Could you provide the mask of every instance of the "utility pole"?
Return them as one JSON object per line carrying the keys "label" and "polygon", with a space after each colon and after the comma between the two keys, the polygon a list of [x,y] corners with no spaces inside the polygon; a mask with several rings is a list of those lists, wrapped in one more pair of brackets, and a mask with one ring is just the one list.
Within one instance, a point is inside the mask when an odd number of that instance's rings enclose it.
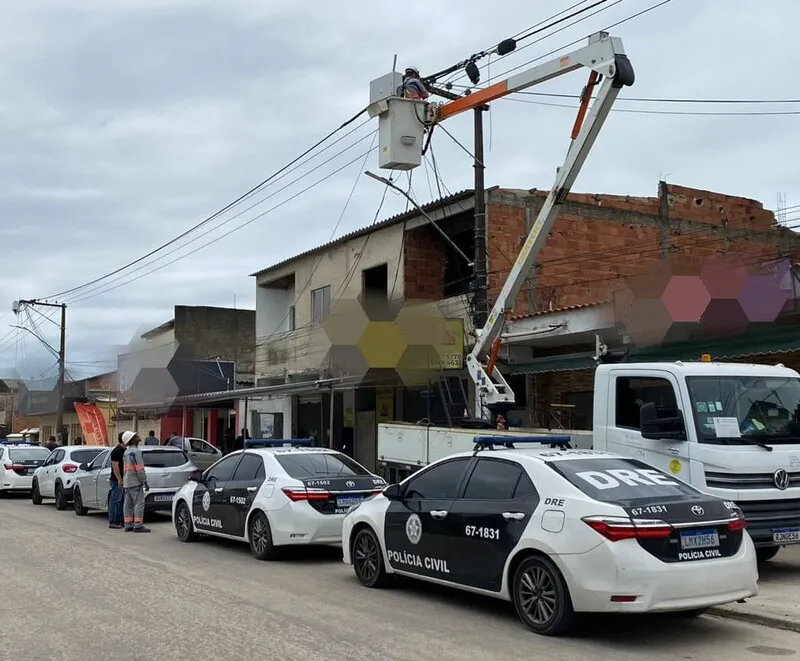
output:
{"label": "utility pole", "polygon": [[473,156],[474,164],[474,250],[474,275],[473,320],[476,331],[484,327],[488,317],[488,285],[487,250],[487,230],[485,196],[484,138],[483,129],[483,114],[488,108],[487,104],[474,109],[474,152]]}
{"label": "utility pole", "polygon": [[58,440],[63,440],[64,393],[66,367],[65,369],[66,315],[66,304],[62,303],[54,303],[33,299],[15,301],[12,307],[13,312],[17,314],[22,310],[23,306],[40,307],[60,308],[61,312],[60,319],[60,334],[58,356],[58,373],[57,388],[56,433]]}

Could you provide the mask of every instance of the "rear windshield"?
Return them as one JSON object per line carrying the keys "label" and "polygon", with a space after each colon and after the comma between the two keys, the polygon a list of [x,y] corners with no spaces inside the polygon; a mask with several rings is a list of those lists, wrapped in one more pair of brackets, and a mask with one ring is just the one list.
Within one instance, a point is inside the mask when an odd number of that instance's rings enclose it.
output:
{"label": "rear windshield", "polygon": [[85,450],[81,450],[73,451],[70,455],[70,459],[76,462],[81,463],[89,463],[103,450],[99,449],[87,449]]}
{"label": "rear windshield", "polygon": [[32,447],[30,448],[16,448],[8,450],[10,460],[17,462],[34,461],[45,461],[50,454],[50,452],[47,448]]}
{"label": "rear windshield", "polygon": [[142,452],[144,463],[146,467],[161,468],[175,467],[183,465],[189,461],[187,455],[182,451],[154,450],[152,451],[146,451]]}
{"label": "rear windshield", "polygon": [[621,458],[598,458],[594,459],[581,459],[550,462],[549,466],[564,477],[573,485],[592,499],[605,502],[614,503],[638,502],[649,499],[677,499],[697,496],[699,492],[690,486],[655,468],[637,460]]}
{"label": "rear windshield", "polygon": [[366,469],[345,455],[337,453],[319,453],[276,454],[276,458],[279,463],[290,476],[297,479],[303,479],[322,476],[330,477],[335,476],[361,476],[370,474]]}

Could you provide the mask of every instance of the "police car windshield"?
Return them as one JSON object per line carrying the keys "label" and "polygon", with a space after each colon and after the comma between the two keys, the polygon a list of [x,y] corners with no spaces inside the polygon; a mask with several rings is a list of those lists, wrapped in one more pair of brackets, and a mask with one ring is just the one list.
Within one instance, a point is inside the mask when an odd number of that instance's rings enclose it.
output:
{"label": "police car windshield", "polygon": [[10,460],[17,462],[34,461],[45,461],[50,454],[50,451],[45,448],[37,447],[31,447],[29,448],[10,448],[8,451]]}
{"label": "police car windshield", "polygon": [[176,467],[184,464],[188,462],[188,457],[183,451],[173,450],[175,451],[163,450],[142,451],[143,460],[146,467],[159,468],[163,468]]}
{"label": "police car windshield", "polygon": [[304,453],[276,455],[277,460],[290,477],[297,479],[324,476],[358,476],[369,475],[369,471],[345,455],[337,453],[327,453],[317,452],[315,453]]}
{"label": "police car windshield", "polygon": [[677,500],[697,497],[700,492],[673,477],[637,460],[630,458],[604,458],[565,460],[549,462],[549,466],[590,498],[604,502],[626,504],[648,500]]}

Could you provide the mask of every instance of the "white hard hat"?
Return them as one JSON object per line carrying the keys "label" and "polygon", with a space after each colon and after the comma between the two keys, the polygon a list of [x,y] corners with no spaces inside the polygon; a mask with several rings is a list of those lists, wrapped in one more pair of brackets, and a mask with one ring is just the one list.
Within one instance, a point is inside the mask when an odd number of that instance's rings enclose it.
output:
{"label": "white hard hat", "polygon": [[405,70],[406,72],[411,71],[417,74],[419,74],[419,69],[415,66],[407,66]]}

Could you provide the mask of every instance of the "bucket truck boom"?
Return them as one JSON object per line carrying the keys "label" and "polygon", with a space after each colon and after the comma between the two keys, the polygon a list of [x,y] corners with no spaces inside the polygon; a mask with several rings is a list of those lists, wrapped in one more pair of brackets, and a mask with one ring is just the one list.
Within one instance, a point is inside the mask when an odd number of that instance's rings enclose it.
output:
{"label": "bucket truck boom", "polygon": [[[633,68],[625,54],[621,40],[602,32],[590,36],[585,47],[547,62],[441,106],[437,114],[438,122],[512,93],[520,91],[584,67],[590,70],[589,81],[583,91],[566,158],[557,171],[556,179],[525,241],[483,328],[476,330],[476,343],[467,358],[467,368],[476,388],[476,418],[487,418],[489,412],[512,408],[515,400],[514,394],[500,372],[495,368],[505,316],[513,307],[516,299],[572,187],[621,88],[632,85],[635,79]],[[599,85],[596,101],[589,107],[593,91]]]}

